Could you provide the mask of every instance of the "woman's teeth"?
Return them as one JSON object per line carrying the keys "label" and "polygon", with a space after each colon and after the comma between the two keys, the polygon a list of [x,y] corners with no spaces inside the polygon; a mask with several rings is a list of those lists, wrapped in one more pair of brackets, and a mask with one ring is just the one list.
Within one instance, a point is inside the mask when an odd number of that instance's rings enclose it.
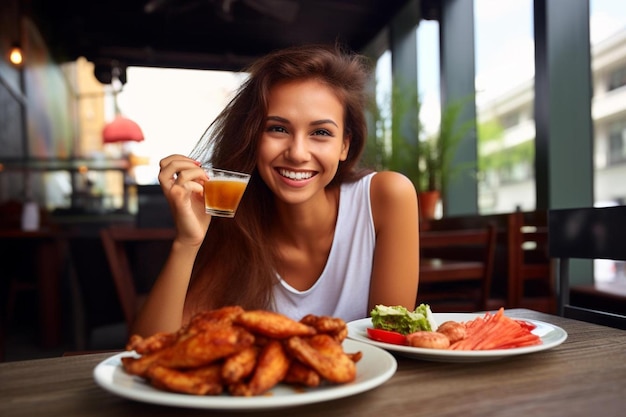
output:
{"label": "woman's teeth", "polygon": [[288,178],[294,180],[303,180],[311,178],[313,176],[313,172],[297,172],[281,169],[280,171],[280,175]]}

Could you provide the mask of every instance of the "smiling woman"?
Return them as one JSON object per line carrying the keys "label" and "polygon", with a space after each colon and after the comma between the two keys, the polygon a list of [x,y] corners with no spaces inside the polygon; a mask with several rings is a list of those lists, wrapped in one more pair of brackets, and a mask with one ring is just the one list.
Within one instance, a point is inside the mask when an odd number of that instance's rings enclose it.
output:
{"label": "smiling woman", "polygon": [[[272,309],[297,320],[308,314],[338,317],[347,321],[365,317],[375,304],[399,305],[414,309],[418,277],[418,213],[415,189],[406,176],[393,172],[373,172],[360,167],[360,158],[366,141],[365,103],[365,84],[369,75],[369,60],[337,46],[302,46],[278,51],[262,58],[249,69],[249,76],[230,103],[210,126],[190,157],[175,154],[161,160],[159,179],[175,219],[177,232],[171,254],[135,324],[135,332],[146,335],[159,331],[173,331],[199,311],[237,304],[247,309]],[[207,179],[201,166],[205,164],[251,174],[250,180],[234,219],[215,218],[204,213],[202,184]]]}
{"label": "smiling woman", "polygon": [[[275,202],[279,211],[284,204],[296,204],[315,198],[323,200],[317,203],[323,210],[327,197],[323,190],[333,179],[338,168],[339,163],[346,160],[349,148],[349,137],[344,135],[343,116],[343,106],[331,88],[318,80],[306,80],[282,83],[274,87],[269,96],[269,104],[267,122],[259,144],[257,170],[265,183],[276,196]],[[318,276],[323,264],[316,268]]]}

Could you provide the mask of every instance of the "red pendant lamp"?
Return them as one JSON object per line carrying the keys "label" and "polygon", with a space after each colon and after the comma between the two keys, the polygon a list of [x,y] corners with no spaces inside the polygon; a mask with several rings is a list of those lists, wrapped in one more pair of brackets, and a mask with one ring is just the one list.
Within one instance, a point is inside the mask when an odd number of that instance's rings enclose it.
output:
{"label": "red pendant lamp", "polygon": [[[115,112],[115,118],[109,123],[104,126],[102,134],[104,144],[113,143],[136,142],[142,142],[144,138],[143,132],[137,123],[121,115],[118,103],[118,95],[119,91],[114,90],[113,97]],[[123,85],[119,80],[119,68],[114,68],[112,75],[113,78],[118,84]]]}
{"label": "red pendant lamp", "polygon": [[140,142],[144,140],[143,132],[137,123],[125,117],[118,113],[112,121],[104,126],[102,134],[104,144],[126,142]]}

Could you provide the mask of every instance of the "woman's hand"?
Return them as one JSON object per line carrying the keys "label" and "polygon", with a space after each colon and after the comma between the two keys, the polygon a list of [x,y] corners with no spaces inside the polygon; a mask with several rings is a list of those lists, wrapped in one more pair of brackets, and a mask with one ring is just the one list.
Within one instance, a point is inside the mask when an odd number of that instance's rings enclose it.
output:
{"label": "woman's hand", "polygon": [[160,160],[160,172],[158,177],[161,187],[170,207],[177,231],[177,241],[187,245],[198,246],[202,243],[211,220],[211,216],[205,213],[203,184],[207,177],[199,162],[182,155],[172,155]]}

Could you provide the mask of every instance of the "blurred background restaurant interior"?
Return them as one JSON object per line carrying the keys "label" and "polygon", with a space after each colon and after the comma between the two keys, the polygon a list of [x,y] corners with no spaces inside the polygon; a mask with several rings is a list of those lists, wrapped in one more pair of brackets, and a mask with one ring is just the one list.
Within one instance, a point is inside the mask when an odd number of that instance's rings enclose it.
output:
{"label": "blurred background restaurant interior", "polygon": [[[247,75],[241,70],[255,58],[278,47],[307,42],[342,42],[376,61],[376,76],[372,83],[382,115],[388,114],[393,80],[409,80],[420,100],[419,116],[425,136],[436,134],[445,105],[468,96],[475,98],[460,117],[476,122],[457,150],[455,165],[471,164],[445,192],[446,205],[439,204],[436,217],[496,214],[572,207],[623,205],[626,197],[626,2],[619,0],[438,0],[256,1],[141,0],[100,2],[24,0],[3,0],[0,9],[0,229],[36,230],[65,236],[59,263],[60,337],[49,347],[40,340],[41,312],[38,291],[21,291],[15,277],[37,274],[36,242],[0,239],[0,268],[5,360],[55,355],[76,348],[102,349],[117,348],[125,336],[122,315],[98,233],[103,226],[171,227],[169,215],[157,185],[158,161],[170,153],[187,154]],[[598,260],[591,265],[580,263],[578,281],[625,281],[623,264]],[[9,56],[15,46],[21,48],[22,62],[14,64]],[[145,269],[159,269],[153,262]]]}

